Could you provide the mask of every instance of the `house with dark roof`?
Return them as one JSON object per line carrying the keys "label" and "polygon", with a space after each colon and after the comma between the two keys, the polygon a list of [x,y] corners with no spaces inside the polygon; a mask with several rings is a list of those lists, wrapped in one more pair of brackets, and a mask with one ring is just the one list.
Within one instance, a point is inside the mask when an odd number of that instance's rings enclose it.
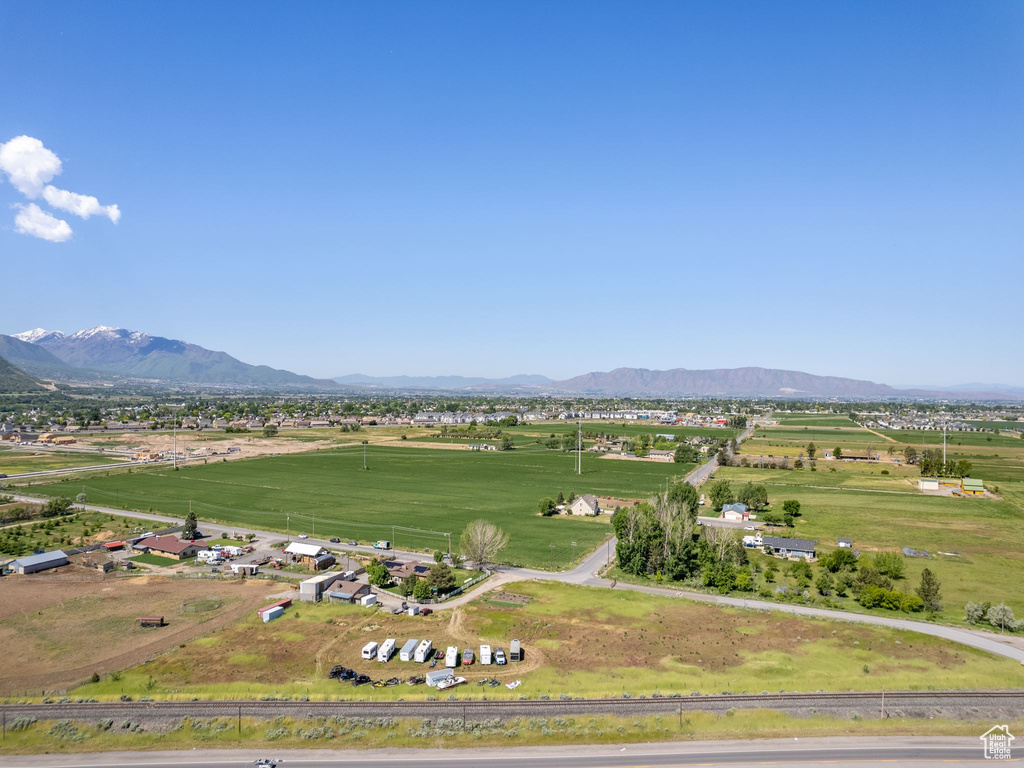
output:
{"label": "house with dark roof", "polygon": [[815,551],[816,541],[810,540],[775,537],[763,537],[763,545],[772,554],[779,557],[790,558],[812,559],[816,557]]}
{"label": "house with dark roof", "polygon": [[204,547],[200,544],[192,541],[183,540],[171,535],[163,536],[150,536],[138,541],[133,545],[133,549],[146,553],[154,553],[172,559],[181,560],[193,557]]}
{"label": "house with dark roof", "polygon": [[426,578],[430,570],[430,566],[422,562],[405,562],[390,560],[383,563],[388,570],[391,580],[400,585],[404,580],[413,576],[420,578]]}
{"label": "house with dark roof", "polygon": [[723,505],[721,516],[724,520],[743,521],[749,521],[749,511],[747,505],[742,503],[731,503]]}

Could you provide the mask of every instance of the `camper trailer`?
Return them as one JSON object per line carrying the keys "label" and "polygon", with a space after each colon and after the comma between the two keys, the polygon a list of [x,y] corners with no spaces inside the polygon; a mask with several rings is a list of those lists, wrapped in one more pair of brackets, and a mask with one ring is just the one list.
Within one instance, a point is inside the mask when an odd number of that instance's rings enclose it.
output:
{"label": "camper trailer", "polygon": [[418,663],[424,663],[433,650],[432,641],[424,639],[426,640],[421,641],[415,652],[414,660]]}
{"label": "camper trailer", "polygon": [[384,663],[388,662],[395,653],[396,647],[396,640],[388,637],[380,647],[377,652],[377,662]]}
{"label": "camper trailer", "polygon": [[402,647],[399,654],[401,661],[406,662],[413,661],[418,643],[417,639],[409,639]]}
{"label": "camper trailer", "polygon": [[491,647],[488,645],[480,645],[480,663],[483,665],[488,665],[492,664],[492,658]]}
{"label": "camper trailer", "polygon": [[510,644],[510,651],[509,656],[511,662],[517,662],[522,661],[523,655],[519,639],[513,639]]}
{"label": "camper trailer", "polygon": [[371,641],[364,646],[361,653],[362,660],[372,660],[376,655],[379,647],[377,643]]}
{"label": "camper trailer", "polygon": [[449,668],[454,668],[458,666],[459,654],[458,648],[454,646],[447,647],[445,658],[445,666]]}

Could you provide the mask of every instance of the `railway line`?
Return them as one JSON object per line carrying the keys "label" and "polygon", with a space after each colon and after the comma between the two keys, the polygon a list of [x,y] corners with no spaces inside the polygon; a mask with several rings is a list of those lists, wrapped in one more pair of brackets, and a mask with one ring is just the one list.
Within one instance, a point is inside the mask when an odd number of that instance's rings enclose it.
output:
{"label": "railway line", "polygon": [[872,716],[937,714],[952,716],[958,711],[971,713],[974,718],[998,714],[1024,715],[1024,690],[998,691],[894,691],[751,694],[636,698],[496,700],[474,699],[449,699],[437,701],[347,701],[243,700],[16,704],[0,705],[0,712],[7,724],[20,717],[34,717],[41,720],[69,719],[82,721],[103,719],[162,720],[181,718],[255,717],[268,719],[276,717],[404,717],[427,718],[453,717],[475,720],[494,718],[599,715],[625,715],[676,714],[690,711],[723,712],[733,709],[770,709],[792,713],[826,712],[831,713],[856,712]]}

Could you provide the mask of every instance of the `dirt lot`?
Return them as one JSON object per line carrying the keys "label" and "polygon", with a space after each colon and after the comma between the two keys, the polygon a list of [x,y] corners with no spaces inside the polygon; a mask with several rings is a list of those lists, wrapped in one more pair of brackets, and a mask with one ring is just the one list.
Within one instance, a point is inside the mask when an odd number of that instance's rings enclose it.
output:
{"label": "dirt lot", "polygon": [[[243,614],[256,608],[270,593],[282,590],[280,585],[259,581],[188,580],[150,577],[97,579],[98,573],[76,568],[90,581],[73,582],[41,576],[7,576],[0,586],[0,645],[4,650],[6,663],[0,667],[0,692],[8,696],[66,689],[89,678],[94,672],[104,674],[138,664],[199,635],[236,622]],[[221,607],[202,613],[183,613],[182,602],[209,595],[221,599]],[[158,629],[141,629],[135,620],[140,615],[163,615],[169,625]]]}
{"label": "dirt lot", "polygon": [[[236,434],[179,432],[177,436],[178,450],[187,454],[195,450],[206,449],[225,451],[230,447],[237,447],[241,450],[225,456],[205,457],[209,460],[248,458],[256,456],[294,453],[338,446],[339,442],[324,435],[323,439],[299,440],[287,437],[264,438],[253,434]],[[133,450],[149,452],[172,451],[175,439],[171,433],[153,433],[112,434],[90,437],[87,442],[95,447],[122,450]]]}

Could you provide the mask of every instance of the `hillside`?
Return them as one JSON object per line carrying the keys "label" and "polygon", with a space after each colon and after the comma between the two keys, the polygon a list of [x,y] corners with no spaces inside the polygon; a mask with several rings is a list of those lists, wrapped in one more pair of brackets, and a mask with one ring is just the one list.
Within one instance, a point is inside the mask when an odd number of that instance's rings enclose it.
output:
{"label": "hillside", "polygon": [[594,372],[553,383],[552,387],[565,391],[592,394],[742,396],[882,397],[895,396],[901,392],[889,386],[868,381],[829,376],[819,376],[802,372],[752,367],[729,369],[691,370],[681,368],[662,371],[638,368],[620,368],[607,372]]}
{"label": "hillside", "polygon": [[538,387],[551,383],[550,379],[542,375],[523,374],[500,378],[453,376],[411,376],[407,375],[376,377],[359,374],[352,374],[346,376],[334,377],[334,381],[343,385],[365,387],[403,389],[456,390],[462,389],[483,390],[502,390],[506,391],[526,387]]}
{"label": "hillside", "polygon": [[89,369],[128,378],[153,379],[162,381],[244,386],[313,389],[332,389],[338,387],[335,383],[261,365],[247,364],[224,352],[208,350],[198,345],[120,328],[100,326],[66,335],[58,331],[48,332],[38,329],[14,335],[14,341],[23,341],[46,352],[73,369]]}
{"label": "hillside", "polygon": [[13,336],[0,334],[0,357],[5,358],[8,362],[33,376],[44,378],[66,379],[73,376],[75,369],[38,344],[28,342]]}
{"label": "hillside", "polygon": [[0,394],[35,392],[41,392],[45,389],[36,380],[13,365],[4,358],[0,357]]}

